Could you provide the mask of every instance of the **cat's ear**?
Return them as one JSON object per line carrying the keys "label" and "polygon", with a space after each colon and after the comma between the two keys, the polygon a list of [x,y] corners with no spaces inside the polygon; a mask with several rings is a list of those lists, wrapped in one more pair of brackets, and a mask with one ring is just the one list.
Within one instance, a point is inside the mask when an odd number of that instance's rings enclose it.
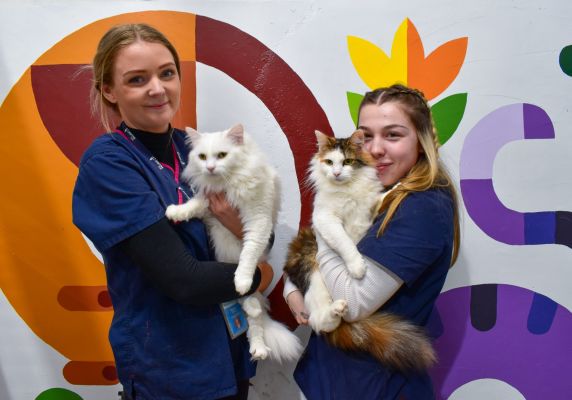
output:
{"label": "cat's ear", "polygon": [[351,136],[350,138],[350,142],[354,144],[356,146],[360,148],[363,146],[365,140],[364,131],[360,129],[354,131]]}
{"label": "cat's ear", "polygon": [[190,127],[186,127],[185,130],[193,146],[195,146],[198,141],[200,138],[200,133],[194,129]]}
{"label": "cat's ear", "polygon": [[329,136],[317,130],[315,130],[315,133],[317,141],[318,148],[321,149],[329,144],[330,138]]}
{"label": "cat's ear", "polygon": [[244,129],[242,125],[243,124],[238,124],[234,126],[227,132],[227,136],[234,144],[238,145],[242,145],[244,141]]}

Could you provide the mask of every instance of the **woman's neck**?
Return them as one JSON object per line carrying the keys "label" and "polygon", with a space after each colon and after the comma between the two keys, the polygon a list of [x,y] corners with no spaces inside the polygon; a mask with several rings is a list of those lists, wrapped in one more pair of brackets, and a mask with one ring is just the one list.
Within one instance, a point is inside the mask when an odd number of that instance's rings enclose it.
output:
{"label": "woman's neck", "polygon": [[174,165],[174,157],[171,144],[172,142],[172,137],[173,129],[170,125],[165,133],[154,133],[141,130],[130,127],[125,124],[131,132],[151,153],[158,161],[166,164],[172,166]]}

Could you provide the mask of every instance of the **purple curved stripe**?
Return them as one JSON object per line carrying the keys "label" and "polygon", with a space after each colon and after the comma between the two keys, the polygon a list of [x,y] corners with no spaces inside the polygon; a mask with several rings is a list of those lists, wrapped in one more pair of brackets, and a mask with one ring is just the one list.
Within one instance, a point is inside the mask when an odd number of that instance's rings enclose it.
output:
{"label": "purple curved stripe", "polygon": [[523,103],[504,106],[490,113],[480,120],[468,134],[463,147],[460,166],[461,188],[463,199],[469,214],[476,224],[490,237],[501,242],[514,245],[557,244],[565,244],[571,242],[572,229],[565,223],[560,223],[559,212],[551,211],[528,213],[521,213],[505,207],[495,193],[492,179],[494,159],[500,148],[509,142],[517,140],[542,139],[551,139],[555,137],[554,127],[552,121],[544,110],[535,105]]}
{"label": "purple curved stripe", "polygon": [[498,285],[497,322],[491,330],[484,332],[474,329],[471,324],[470,307],[471,287],[456,288],[441,294],[437,301],[437,307],[444,329],[443,335],[436,339],[435,344],[440,361],[431,371],[438,399],[447,399],[457,388],[474,380],[489,378],[500,380],[514,387],[528,400],[563,399],[572,398],[572,380],[566,367],[572,359],[572,345],[570,338],[572,331],[572,314],[562,306],[558,305],[551,325],[545,334],[535,334],[526,329],[536,292],[514,286]]}
{"label": "purple curved stripe", "polygon": [[461,155],[460,170],[460,179],[490,179],[493,175],[493,168],[494,160],[500,148],[512,141],[524,139],[524,130],[523,107],[522,103],[502,107],[490,113],[480,120],[471,130],[465,139]]}
{"label": "purple curved stripe", "polygon": [[532,104],[524,103],[523,106],[524,134],[524,139],[551,139],[555,138],[555,133],[553,124],[550,118],[545,111],[541,108]]}
{"label": "purple curved stripe", "polygon": [[501,242],[514,245],[521,245],[525,244],[525,237],[524,233],[525,219],[523,214],[507,208],[501,203],[496,194],[493,185],[492,179],[465,179],[460,182],[461,190],[467,212],[479,227],[488,235],[492,238]]}

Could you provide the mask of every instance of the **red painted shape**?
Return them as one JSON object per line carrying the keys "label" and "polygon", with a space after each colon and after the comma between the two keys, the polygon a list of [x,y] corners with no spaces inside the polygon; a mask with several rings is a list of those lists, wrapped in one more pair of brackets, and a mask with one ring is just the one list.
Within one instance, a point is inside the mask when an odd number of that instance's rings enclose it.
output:
{"label": "red painted shape", "polygon": [[32,87],[39,113],[44,125],[57,145],[70,161],[78,165],[82,154],[96,136],[101,134],[103,129],[96,119],[91,114],[89,102],[89,96],[92,74],[90,70],[85,70],[78,74],[83,66],[75,64],[63,64],[59,65],[31,66]]}
{"label": "red painted shape", "polygon": [[312,206],[312,197],[310,192],[301,190],[309,162],[316,150],[314,130],[319,130],[332,136],[332,130],[325,114],[312,93],[302,80],[280,57],[258,40],[233,26],[204,16],[196,16],[196,55],[197,61],[221,70],[259,98],[273,115],[286,136],[294,156],[296,172],[302,196],[300,226],[306,225],[310,222]]}
{"label": "red painted shape", "polygon": [[110,297],[106,286],[63,286],[58,293],[57,299],[59,304],[65,309],[71,311],[112,311],[112,306]]}
{"label": "red painted shape", "polygon": [[[74,64],[62,64],[58,65],[31,65],[31,72],[32,87],[38,111],[44,125],[56,144],[67,158],[77,166],[84,152],[94,139],[102,134],[104,129],[99,122],[99,117],[92,116],[89,101],[92,73],[90,69],[82,70],[86,65]],[[195,62],[181,62],[182,74],[189,77],[183,81],[182,102],[187,107],[175,116],[174,126],[196,126],[195,87]]]}
{"label": "red painted shape", "polygon": [[70,361],[64,366],[63,373],[65,379],[70,383],[76,385],[113,385],[118,383],[118,381],[115,364],[111,361],[92,361]]}

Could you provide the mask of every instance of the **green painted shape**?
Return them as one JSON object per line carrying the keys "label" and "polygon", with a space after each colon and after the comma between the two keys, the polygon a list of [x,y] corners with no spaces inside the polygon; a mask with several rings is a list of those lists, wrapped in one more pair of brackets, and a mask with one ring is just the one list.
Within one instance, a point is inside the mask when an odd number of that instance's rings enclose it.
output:
{"label": "green painted shape", "polygon": [[364,96],[360,94],[349,92],[347,92],[347,98],[350,114],[355,126],[357,127],[358,119],[358,110],[362,100]]}
{"label": "green painted shape", "polygon": [[81,396],[69,390],[61,388],[51,388],[39,394],[34,400],[83,400]]}
{"label": "green painted shape", "polygon": [[559,63],[561,68],[564,73],[570,76],[572,76],[572,45],[570,45],[563,48],[560,53],[559,59]]}
{"label": "green painted shape", "polygon": [[434,122],[439,142],[442,145],[447,142],[457,129],[464,114],[467,100],[467,93],[459,93],[447,97],[438,102],[431,107]]}

